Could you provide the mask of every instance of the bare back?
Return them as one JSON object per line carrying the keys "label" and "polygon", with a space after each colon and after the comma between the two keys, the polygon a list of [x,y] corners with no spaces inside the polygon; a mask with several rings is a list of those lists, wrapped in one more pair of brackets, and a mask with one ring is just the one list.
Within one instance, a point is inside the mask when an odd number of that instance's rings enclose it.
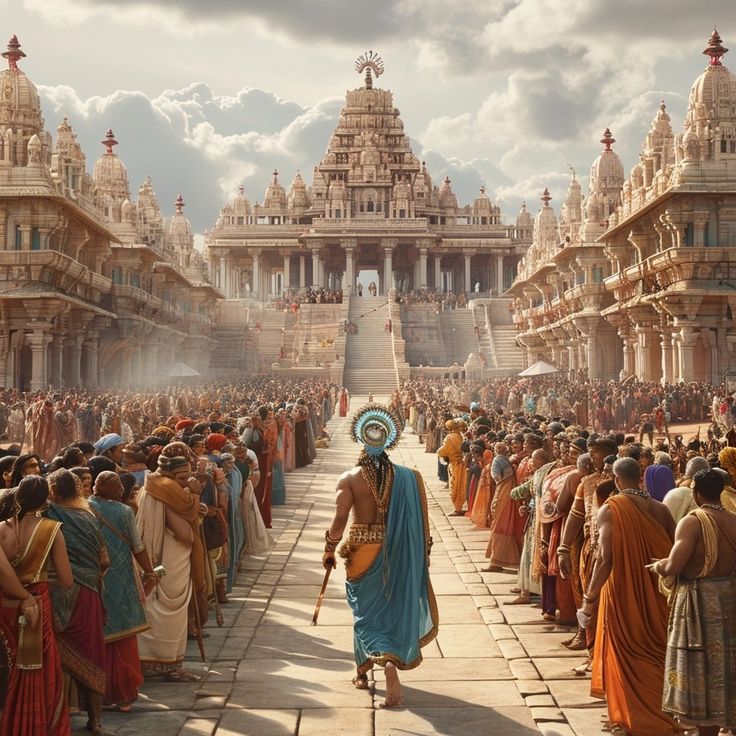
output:
{"label": "bare back", "polygon": [[[726,511],[719,511],[707,509],[705,511],[717,526],[718,534],[718,556],[715,566],[706,577],[710,578],[730,576],[736,569],[736,541],[736,514]],[[700,522],[693,516],[689,515],[679,523],[683,525],[678,530],[678,535],[683,534],[696,542],[693,551],[684,567],[681,574],[686,579],[696,579],[702,570],[705,559],[705,546]]]}
{"label": "bare back", "polygon": [[371,491],[367,483],[362,474],[360,467],[355,467],[341,476],[338,485],[338,491],[343,483],[349,490],[352,497],[352,519],[354,523],[365,524],[373,524],[377,522],[377,508],[375,500]]}

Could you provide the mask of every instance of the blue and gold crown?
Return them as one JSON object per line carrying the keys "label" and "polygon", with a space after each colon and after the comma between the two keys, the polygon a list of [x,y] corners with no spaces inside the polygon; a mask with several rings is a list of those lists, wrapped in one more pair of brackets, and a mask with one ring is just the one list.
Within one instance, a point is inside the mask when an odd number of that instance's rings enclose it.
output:
{"label": "blue and gold crown", "polygon": [[400,424],[392,412],[386,407],[380,404],[372,403],[363,407],[354,414],[350,431],[353,441],[363,444],[366,452],[370,455],[379,455],[397,445],[400,435]]}

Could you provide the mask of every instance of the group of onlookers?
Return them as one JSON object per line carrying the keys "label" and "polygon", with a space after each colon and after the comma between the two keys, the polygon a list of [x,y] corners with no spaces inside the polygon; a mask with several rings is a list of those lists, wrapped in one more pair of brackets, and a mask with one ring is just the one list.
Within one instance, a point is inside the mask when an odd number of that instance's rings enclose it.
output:
{"label": "group of onlookers", "polygon": [[[173,683],[199,679],[183,667],[187,638],[203,641],[203,627],[213,611],[221,624],[220,606],[228,604],[243,555],[262,555],[271,549],[271,507],[286,502],[285,473],[310,463],[327,440],[324,427],[336,404],[338,388],[312,378],[283,381],[266,378],[236,384],[193,387],[149,394],[94,394],[82,390],[46,395],[3,392],[1,405],[7,407],[0,463],[0,589],[0,625],[5,699],[0,720],[0,734],[70,734],[70,713],[86,711],[88,730],[101,735],[103,707],[129,712],[145,676],[160,676]],[[23,414],[22,446],[11,442],[10,408],[21,405]]]}
{"label": "group of onlookers", "polygon": [[[411,381],[395,399],[429,452],[437,452],[439,477],[447,483],[455,515],[488,534],[486,573],[516,572],[517,582],[505,604],[537,606],[544,622],[571,627],[564,646],[587,654],[576,673],[591,676],[591,695],[607,700],[608,728],[630,733],[670,734],[697,724],[703,736],[736,726],[736,467],[736,439],[696,433],[685,439],[656,424],[642,432],[598,432],[569,414],[540,413],[539,402],[528,408],[471,400],[469,405],[437,383]],[[664,387],[663,398],[677,414],[705,413],[711,398],[724,390],[701,385]],[[432,401],[439,411],[423,422],[420,408]],[[628,387],[607,385],[594,390],[629,395]],[[574,388],[555,381],[557,395],[570,395]],[[642,385],[632,393],[644,402]],[[457,390],[473,392],[474,387],[459,385]],[[586,395],[584,381],[577,394]]]}

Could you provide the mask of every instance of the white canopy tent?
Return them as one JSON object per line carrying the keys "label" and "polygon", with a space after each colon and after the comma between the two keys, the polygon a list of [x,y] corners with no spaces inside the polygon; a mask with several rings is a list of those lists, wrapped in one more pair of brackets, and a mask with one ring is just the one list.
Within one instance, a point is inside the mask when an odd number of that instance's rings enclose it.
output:
{"label": "white canopy tent", "polygon": [[202,375],[186,364],[180,361],[178,361],[168,368],[162,375],[168,378],[180,378],[199,377]]}
{"label": "white canopy tent", "polygon": [[546,361],[540,360],[527,368],[518,374],[519,377],[531,377],[549,375],[560,372],[558,368]]}

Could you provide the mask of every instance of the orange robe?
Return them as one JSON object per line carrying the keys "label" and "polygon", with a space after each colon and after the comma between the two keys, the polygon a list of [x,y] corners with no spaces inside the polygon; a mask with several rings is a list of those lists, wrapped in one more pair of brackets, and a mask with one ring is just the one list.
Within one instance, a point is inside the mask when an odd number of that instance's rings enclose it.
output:
{"label": "orange robe", "polygon": [[491,475],[491,462],[487,462],[482,469],[478,484],[478,488],[472,511],[469,515],[474,525],[481,528],[488,528],[490,524],[489,518],[491,505],[495,490],[495,483]]}
{"label": "orange robe", "polygon": [[459,431],[452,431],[447,434],[442,445],[437,452],[439,456],[448,460],[448,465],[451,499],[456,512],[461,511],[466,501],[466,486],[467,470],[461,449],[463,438]]}
{"label": "orange robe", "polygon": [[622,493],[607,500],[613,518],[612,553],[612,571],[601,591],[592,671],[591,696],[606,699],[611,724],[619,726],[631,736],[660,736],[674,733],[675,722],[662,711],[662,699],[668,616],[667,600],[659,593],[657,579],[645,567],[652,559],[668,558],[673,543],[664,528],[645,512],[639,510],[635,502]]}

